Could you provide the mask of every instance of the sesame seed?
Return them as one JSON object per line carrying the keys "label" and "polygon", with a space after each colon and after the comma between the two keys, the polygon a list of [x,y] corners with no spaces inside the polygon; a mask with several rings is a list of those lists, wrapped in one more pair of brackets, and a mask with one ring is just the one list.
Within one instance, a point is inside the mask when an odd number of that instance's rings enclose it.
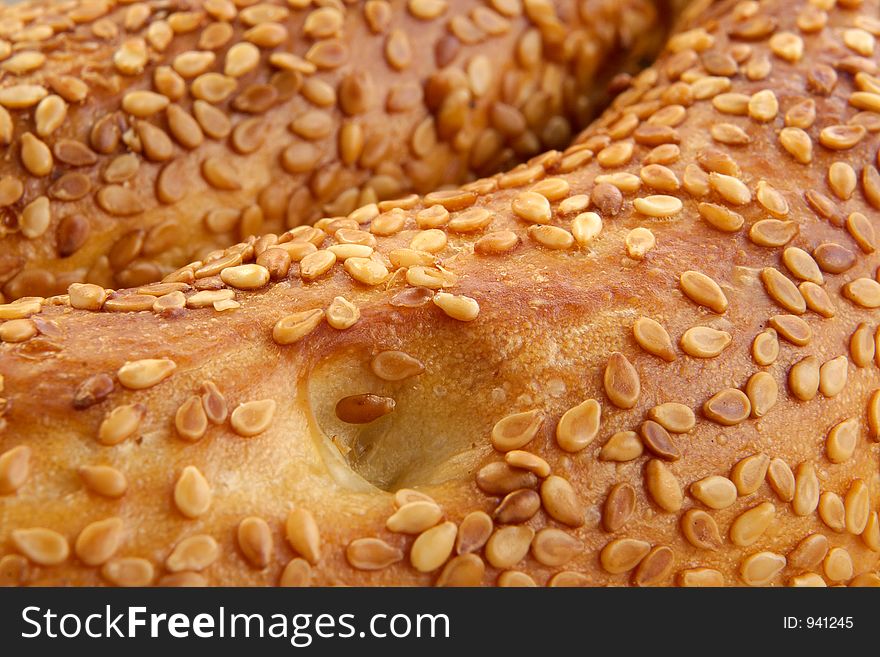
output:
{"label": "sesame seed", "polygon": [[120,546],[123,536],[123,524],[121,519],[114,517],[92,522],[83,529],[78,536],[75,543],[74,552],[81,561],[89,566],[100,566],[111,559]]}
{"label": "sesame seed", "polygon": [[115,445],[134,435],[139,429],[141,423],[146,415],[146,407],[141,404],[129,404],[116,407],[106,415],[98,430],[98,441],[105,445]]}
{"label": "sesame seed", "polygon": [[799,464],[795,472],[795,492],[792,504],[792,510],[795,515],[800,516],[805,516],[811,514],[817,508],[820,495],[819,488],[819,481],[816,474],[814,466],[808,462],[804,462]]}
{"label": "sesame seed", "polygon": [[396,404],[395,399],[367,393],[368,394],[354,395],[340,399],[335,408],[336,416],[344,422],[352,424],[366,424],[374,421],[394,411]]}
{"label": "sesame seed", "polygon": [[301,508],[294,508],[288,515],[286,523],[286,536],[290,546],[313,566],[321,559],[321,541],[319,529],[313,515],[308,510]]}
{"label": "sesame seed", "polygon": [[123,496],[127,489],[127,481],[123,473],[110,466],[95,465],[97,466],[85,466],[79,469],[79,474],[85,486],[94,492],[102,496],[115,499]]}
{"label": "sesame seed", "polygon": [[31,448],[25,445],[19,445],[0,454],[0,495],[8,495],[17,491],[26,481],[30,473],[30,461],[32,453]]}
{"label": "sesame seed", "polygon": [[14,529],[11,533],[11,542],[26,558],[35,564],[45,566],[52,566],[59,565],[68,559],[70,549],[67,539],[59,533],[46,528],[34,527],[36,528]]}
{"label": "sesame seed", "polygon": [[410,561],[413,567],[420,572],[432,572],[441,567],[451,555],[457,534],[457,526],[452,522],[447,521],[420,534],[413,543],[410,552]]}
{"label": "sesame seed", "polygon": [[768,551],[763,551],[751,555],[747,557],[741,562],[740,569],[740,576],[745,583],[750,586],[765,586],[771,582],[782,570],[786,564],[786,560],[784,556]]}
{"label": "sesame seed", "polygon": [[346,547],[346,558],[350,565],[356,569],[368,571],[375,570],[381,570],[402,560],[404,555],[401,550],[377,538],[360,538],[353,541]]}
{"label": "sesame seed", "polygon": [[603,569],[612,574],[620,574],[631,570],[636,567],[649,552],[651,547],[648,542],[630,538],[620,538],[612,541],[605,546],[600,553],[600,563]]}
{"label": "sesame seed", "polygon": [[560,419],[556,428],[556,440],[559,447],[568,452],[574,453],[583,450],[594,440],[598,433],[601,419],[601,407],[596,400],[589,399],[565,412]]}
{"label": "sesame seed", "polygon": [[178,543],[166,559],[165,566],[172,573],[180,573],[186,571],[200,571],[211,565],[219,556],[220,549],[215,539],[210,536],[202,534],[188,537]]}

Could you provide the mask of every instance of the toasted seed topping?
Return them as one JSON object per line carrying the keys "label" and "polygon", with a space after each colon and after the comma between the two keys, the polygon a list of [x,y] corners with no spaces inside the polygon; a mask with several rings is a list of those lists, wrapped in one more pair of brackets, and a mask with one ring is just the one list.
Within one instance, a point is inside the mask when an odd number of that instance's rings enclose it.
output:
{"label": "toasted seed topping", "polygon": [[353,541],[346,547],[346,558],[351,566],[360,570],[381,570],[402,560],[404,555],[402,551],[377,538],[361,538]]}
{"label": "toasted seed topping", "polygon": [[725,331],[721,331],[708,327],[700,326],[688,329],[682,337],[680,343],[682,350],[690,356],[702,358],[712,358],[717,356],[730,344],[732,337]]}
{"label": "toasted seed topping", "polygon": [[420,572],[431,572],[441,567],[451,555],[457,534],[457,526],[452,522],[447,521],[420,534],[413,544],[410,553],[410,561],[413,567]]}
{"label": "toasted seed topping", "polygon": [[212,502],[212,491],[208,482],[200,471],[194,466],[186,466],[183,470],[175,485],[174,492],[174,503],[180,513],[191,519],[197,518],[207,512]]}
{"label": "toasted seed topping", "polygon": [[552,212],[548,198],[537,192],[522,192],[514,198],[511,208],[515,215],[531,223],[541,224],[545,224],[549,222],[552,216]]}
{"label": "toasted seed topping", "polygon": [[640,227],[629,232],[625,239],[626,250],[629,257],[638,260],[643,259],[650,250],[654,248],[656,241],[654,234],[648,229]]}
{"label": "toasted seed topping", "polygon": [[683,292],[694,302],[720,314],[725,312],[728,306],[728,301],[725,295],[717,283],[707,276],[701,273],[693,271],[685,271],[680,278],[680,282]]}
{"label": "toasted seed topping", "polygon": [[761,279],[769,296],[780,305],[791,313],[802,314],[806,311],[806,304],[801,294],[798,289],[793,283],[777,270],[771,267],[767,267],[761,271]]}
{"label": "toasted seed topping", "polygon": [[196,441],[203,437],[208,427],[208,419],[201,400],[198,396],[194,395],[187,399],[178,409],[175,415],[175,427],[178,434],[181,438],[191,441]]}
{"label": "toasted seed topping", "polygon": [[618,483],[613,486],[609,492],[604,504],[602,518],[603,527],[609,532],[616,532],[624,526],[635,510],[636,504],[636,496],[634,488],[626,483]]}
{"label": "toasted seed topping", "polygon": [[738,515],[731,525],[730,532],[730,538],[734,545],[741,546],[751,545],[758,541],[771,524],[775,516],[775,508],[772,503],[764,502]]}
{"label": "toasted seed topping", "polygon": [[312,576],[312,566],[304,559],[297,557],[290,560],[283,570],[279,579],[278,585],[282,587],[307,587],[310,585]]}
{"label": "toasted seed topping", "polygon": [[485,572],[485,565],[480,557],[474,554],[466,554],[454,557],[447,563],[437,580],[434,586],[443,587],[470,587],[479,586]]}
{"label": "toasted seed topping", "polygon": [[721,476],[713,475],[694,482],[690,487],[690,493],[698,500],[707,506],[713,509],[721,509],[726,508],[734,503],[737,497],[737,488],[731,480]]}
{"label": "toasted seed topping", "polygon": [[418,534],[438,524],[442,518],[442,511],[438,505],[429,501],[418,500],[402,505],[386,522],[386,528],[392,532],[408,534]]}
{"label": "toasted seed topping", "polygon": [[819,389],[820,377],[820,371],[818,359],[813,356],[809,356],[797,362],[790,368],[788,378],[789,388],[792,394],[798,399],[802,401],[808,401],[814,398]]}
{"label": "toasted seed topping", "polygon": [[795,474],[795,491],[794,498],[792,502],[792,511],[798,516],[805,516],[810,514],[817,508],[820,496],[819,483],[814,466],[808,462],[802,462],[797,468]]}
{"label": "toasted seed topping", "polygon": [[850,459],[855,451],[859,436],[859,427],[856,419],[850,418],[839,423],[832,427],[826,438],[826,454],[829,460],[833,463],[842,463]]}
{"label": "toasted seed topping", "polygon": [[268,524],[261,518],[252,516],[242,520],[239,524],[237,530],[237,541],[239,548],[247,561],[254,569],[263,569],[271,562],[274,550],[272,534]]}
{"label": "toasted seed topping", "polygon": [[622,431],[612,435],[603,447],[599,454],[600,460],[624,462],[632,460],[639,457],[643,452],[643,444],[635,431]]}
{"label": "toasted seed topping", "polygon": [[491,434],[491,441],[494,448],[503,452],[520,449],[530,442],[537,434],[544,420],[543,414],[536,409],[507,416],[496,423]]}
{"label": "toasted seed topping", "polygon": [[125,493],[127,489],[127,482],[123,473],[111,466],[85,466],[79,469],[79,474],[87,488],[96,493],[105,497],[114,498],[122,497]]}
{"label": "toasted seed topping", "polygon": [[600,563],[603,569],[612,574],[619,574],[632,570],[647,556],[651,548],[650,544],[644,541],[630,538],[622,538],[609,542],[600,553]]}
{"label": "toasted seed topping", "polygon": [[405,352],[399,351],[383,351],[372,358],[370,366],[374,374],[380,378],[387,381],[401,381],[420,374],[424,371],[424,367],[422,363]]}
{"label": "toasted seed topping", "polygon": [[606,394],[614,405],[623,409],[628,409],[635,406],[640,395],[640,378],[637,371],[623,353],[613,352],[609,358],[605,369],[603,381]]}
{"label": "toasted seed topping", "polygon": [[678,573],[677,580],[679,585],[685,587],[718,587],[723,586],[725,582],[723,574],[715,569],[705,568],[691,568],[683,570]]}
{"label": "toasted seed topping", "polygon": [[581,527],[585,521],[583,508],[577,495],[570,483],[562,477],[553,475],[542,482],[540,491],[542,504],[546,512],[557,521],[572,527]]}
{"label": "toasted seed topping", "polygon": [[267,430],[271,424],[277,406],[275,400],[267,399],[244,402],[238,405],[232,412],[230,416],[230,423],[234,431],[241,436],[248,437],[255,436]]}
{"label": "toasted seed topping", "polygon": [[175,361],[163,357],[162,359],[145,359],[125,363],[117,372],[117,378],[124,387],[134,390],[140,390],[154,386],[170,376],[176,368]]}
{"label": "toasted seed topping", "polygon": [[505,462],[511,467],[529,471],[542,478],[547,477],[550,473],[550,466],[544,459],[532,453],[520,450],[513,450],[505,454]]}
{"label": "toasted seed topping", "polygon": [[325,315],[324,311],[319,308],[295,313],[278,320],[273,329],[272,334],[273,340],[280,345],[288,345],[298,341],[316,329],[324,319]]}
{"label": "toasted seed topping", "polygon": [[809,535],[802,540],[800,542],[788,556],[789,563],[794,567],[801,569],[810,569],[815,567],[822,562],[828,552],[829,546],[828,540],[823,534],[818,533]]}
{"label": "toasted seed topping", "polygon": [[880,307],[880,283],[870,278],[858,278],[844,285],[841,289],[842,295],[858,306],[871,309]]}
{"label": "toasted seed topping", "polygon": [[394,504],[395,508],[400,508],[405,505],[415,501],[423,501],[437,504],[434,499],[428,495],[419,491],[412,489],[402,488],[397,491],[394,496]]}
{"label": "toasted seed topping", "polygon": [[862,213],[854,212],[847,217],[846,224],[847,229],[862,251],[866,253],[873,253],[876,248],[876,241],[875,232],[872,225]]}
{"label": "toasted seed topping", "polygon": [[717,393],[703,404],[703,414],[709,419],[725,426],[731,426],[739,423],[748,418],[751,412],[751,404],[746,394],[737,389],[728,388]]}
{"label": "toasted seed topping", "polygon": [[863,543],[870,549],[875,552],[880,552],[880,520],[876,511],[870,513],[865,527],[861,536]]}
{"label": "toasted seed topping", "polygon": [[120,518],[109,518],[104,520],[96,521],[86,526],[80,533],[76,540],[74,549],[76,556],[88,566],[97,566],[103,564],[111,559],[120,546],[123,535],[123,524]]}
{"label": "toasted seed topping", "polygon": [[480,310],[478,302],[474,299],[463,295],[455,295],[444,292],[439,292],[432,297],[432,302],[442,310],[448,316],[459,321],[466,322],[472,321],[476,319]]}
{"label": "toasted seed topping", "polygon": [[823,562],[823,569],[827,578],[833,581],[846,581],[852,578],[854,570],[852,559],[848,551],[840,547],[835,547],[830,549]]}
{"label": "toasted seed topping", "polygon": [[776,404],[778,397],[778,387],[774,378],[767,372],[758,372],[751,376],[746,385],[746,391],[751,407],[751,413],[752,417],[759,418],[764,416]]}
{"label": "toasted seed topping", "polygon": [[19,445],[0,454],[0,495],[8,495],[17,491],[26,481],[30,472],[30,462],[32,451],[27,445]]}
{"label": "toasted seed topping", "polygon": [[311,564],[314,565],[319,561],[321,553],[321,540],[319,530],[315,519],[308,510],[300,508],[294,508],[288,515],[286,523],[286,537],[291,547]]}
{"label": "toasted seed topping", "polygon": [[366,424],[394,411],[396,403],[394,399],[367,393],[368,394],[354,395],[343,398],[337,403],[335,411],[338,418],[344,422],[355,424]]}
{"label": "toasted seed topping", "polygon": [[207,381],[202,384],[201,390],[202,394],[201,398],[203,407],[208,420],[214,424],[221,424],[226,421],[227,413],[227,405],[224,397],[214,383],[210,381]]}
{"label": "toasted seed topping", "polygon": [[835,316],[836,310],[827,293],[823,288],[809,281],[806,281],[800,284],[799,289],[805,300],[808,308],[823,317],[828,318]]}
{"label": "toasted seed topping", "polygon": [[176,545],[165,561],[166,569],[172,573],[179,573],[187,571],[200,571],[211,565],[219,556],[220,549],[215,539],[210,536],[202,534],[185,538]]}
{"label": "toasted seed topping", "polygon": [[770,318],[769,323],[771,327],[776,330],[778,334],[788,341],[798,346],[804,346],[808,344],[812,336],[812,332],[809,325],[802,319],[794,315],[777,315]]}
{"label": "toasted seed topping", "polygon": [[583,551],[583,542],[561,530],[553,528],[544,528],[535,535],[531,545],[531,553],[538,562],[551,567],[561,567]]}
{"label": "toasted seed topping", "polygon": [[527,554],[535,534],[534,530],[526,526],[509,526],[498,529],[491,535],[486,544],[485,549],[486,558],[492,566],[501,569],[510,568],[522,560]]}
{"label": "toasted seed topping", "polygon": [[667,546],[655,546],[639,564],[633,577],[633,583],[637,586],[652,586],[661,584],[671,573],[674,566],[675,559],[675,555],[672,549]]}
{"label": "toasted seed topping", "polygon": [[585,448],[597,437],[601,419],[601,407],[597,401],[590,399],[566,411],[560,419],[556,429],[556,442],[565,451],[575,453]]}
{"label": "toasted seed topping", "polygon": [[764,551],[750,555],[743,560],[740,566],[740,576],[745,583],[750,586],[764,586],[770,583],[782,570],[786,564],[786,560],[784,556],[768,551]]}
{"label": "toasted seed topping", "polygon": [[645,471],[645,479],[646,487],[651,498],[663,511],[674,513],[681,508],[683,497],[679,481],[663,462],[657,459],[653,459],[648,462]]}
{"label": "toasted seed topping", "polygon": [[711,203],[704,202],[699,204],[698,209],[701,216],[705,221],[718,230],[725,232],[735,232],[741,229],[744,223],[744,218],[738,213],[723,206]]}
{"label": "toasted seed topping", "polygon": [[455,546],[456,554],[461,555],[479,551],[489,538],[493,530],[493,524],[491,519],[486,513],[479,511],[475,511],[470,513],[464,518],[459,526]]}
{"label": "toasted seed topping", "polygon": [[674,402],[668,402],[651,408],[648,412],[648,417],[658,423],[665,429],[674,433],[685,433],[690,431],[694,428],[696,421],[693,411],[686,405]]}
{"label": "toasted seed topping", "polygon": [[253,264],[225,268],[220,273],[221,278],[226,284],[239,289],[249,290],[258,289],[265,286],[269,282],[270,276],[268,269],[260,265]]}
{"label": "toasted seed topping", "polygon": [[757,491],[764,481],[769,466],[770,458],[761,452],[747,457],[741,460],[734,465],[730,474],[730,478],[735,485],[738,493],[741,496],[749,495]]}
{"label": "toasted seed topping", "polygon": [[791,502],[794,496],[795,486],[795,480],[794,475],[791,469],[782,459],[775,458],[769,463],[767,474],[767,480],[769,484],[781,501],[786,502]]}
{"label": "toasted seed topping", "polygon": [[116,586],[131,587],[139,587],[151,585],[155,576],[155,569],[152,563],[145,559],[137,557],[117,557],[105,562],[101,569],[101,575],[108,581]]}
{"label": "toasted seed topping", "polygon": [[496,583],[497,587],[536,587],[537,585],[533,579],[528,575],[520,571],[508,570],[500,574]]}
{"label": "toasted seed topping", "polygon": [[633,325],[633,331],[635,339],[644,350],[669,362],[675,361],[676,356],[675,351],[670,338],[664,327],[654,320],[646,317],[639,317]]}
{"label": "toasted seed topping", "polygon": [[29,528],[27,529],[16,529],[11,532],[11,540],[14,547],[32,562],[38,565],[47,566],[53,566],[62,563],[68,558],[70,550],[67,539],[57,532],[44,528]]}
{"label": "toasted seed topping", "polygon": [[870,506],[869,493],[866,483],[861,479],[856,479],[851,484],[847,492],[844,500],[845,510],[845,527],[848,532],[855,535],[859,535],[863,533],[868,523],[870,512]]}
{"label": "toasted seed topping", "polygon": [[844,517],[845,513],[843,501],[838,494],[829,491],[822,493],[819,499],[818,512],[819,516],[826,525],[833,530],[841,533],[845,527],[845,522]]}
{"label": "toasted seed topping", "polygon": [[846,384],[847,378],[848,359],[844,356],[841,356],[824,363],[820,368],[820,377],[819,388],[823,395],[827,397],[833,397],[837,395],[842,391]]}
{"label": "toasted seed topping", "polygon": [[654,195],[642,198],[637,198],[633,200],[633,207],[639,212],[647,216],[654,217],[671,217],[681,211],[682,207],[682,202],[676,197],[665,195]]}
{"label": "toasted seed topping", "polygon": [[98,441],[105,445],[116,445],[137,433],[147,411],[145,406],[141,404],[129,404],[116,407],[106,415],[98,430]]}
{"label": "toasted seed topping", "polygon": [[640,427],[640,434],[644,443],[646,448],[655,455],[665,460],[674,461],[679,459],[681,455],[680,451],[666,429],[656,422],[649,420],[642,423]]}
{"label": "toasted seed topping", "polygon": [[571,225],[573,235],[579,246],[584,247],[590,244],[596,236],[598,236],[602,228],[602,221],[599,215],[594,212],[585,212],[576,216]]}

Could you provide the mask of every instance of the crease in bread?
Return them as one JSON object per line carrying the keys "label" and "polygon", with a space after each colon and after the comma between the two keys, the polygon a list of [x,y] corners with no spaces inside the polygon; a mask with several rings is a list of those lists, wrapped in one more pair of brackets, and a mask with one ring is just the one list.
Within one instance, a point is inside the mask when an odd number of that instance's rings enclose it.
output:
{"label": "crease in bread", "polygon": [[880,400],[876,309],[880,307],[875,226],[880,199],[876,141],[880,123],[877,0],[722,2],[695,9],[661,54],[570,147],[454,190],[359,208],[350,215],[244,241],[170,274],[160,283],[122,290],[74,284],[66,295],[0,305],[4,410],[0,446],[0,567],[6,583],[284,585],[870,585],[880,584]]}
{"label": "crease in bread", "polygon": [[73,281],[125,288],[155,281],[178,267],[253,234],[277,232],[327,216],[346,215],[360,205],[465,182],[567,143],[587,123],[612,76],[653,55],[662,44],[656,0],[264,0],[149,0],[145,2],[35,0],[3,8],[0,20],[0,190],[0,292],[6,300],[63,293]]}

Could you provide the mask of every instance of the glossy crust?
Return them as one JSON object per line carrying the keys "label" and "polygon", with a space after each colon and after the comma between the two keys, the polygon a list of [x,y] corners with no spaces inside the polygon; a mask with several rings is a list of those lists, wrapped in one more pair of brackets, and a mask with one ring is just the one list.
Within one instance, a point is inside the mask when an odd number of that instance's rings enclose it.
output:
{"label": "glossy crust", "polygon": [[[131,290],[111,294],[77,288],[67,297],[0,307],[6,318],[28,315],[38,335],[2,348],[6,408],[2,447],[7,494],[0,505],[0,541],[6,578],[15,582],[210,584],[864,585],[878,583],[878,378],[874,337],[878,291],[873,229],[880,194],[875,166],[877,115],[864,109],[878,90],[872,34],[880,31],[875,0],[844,7],[771,0],[715,3],[691,22],[573,146],[480,184],[478,194],[430,195],[413,208],[386,210],[357,229],[339,219],[241,244],[215,257],[223,280],[184,269],[168,278],[160,311],[108,312],[149,302]],[[335,265],[312,281],[325,255],[297,264],[263,289],[194,297],[193,287],[258,284],[261,271],[232,264],[272,250],[308,239],[348,256],[375,242],[374,256]],[[116,467],[128,481],[123,495],[106,476],[99,495],[84,486],[77,469],[101,464]],[[215,426],[203,417],[223,418],[221,399],[207,387],[207,404],[188,400],[212,380],[229,410],[259,400]],[[137,430],[128,430],[118,416],[100,431],[106,415],[125,404]],[[446,225],[440,210],[422,211],[437,202],[456,207]],[[473,208],[485,208],[491,224],[462,234],[482,217]],[[848,136],[860,139],[843,150],[828,148]],[[70,309],[69,300],[100,308],[99,312]],[[414,240],[434,256],[404,251]],[[26,321],[6,330],[19,337],[29,331]],[[434,280],[449,287],[443,294],[423,287]],[[174,307],[212,303],[225,310]]]}
{"label": "glossy crust", "polygon": [[175,268],[252,234],[281,231],[326,215],[344,215],[363,204],[460,183],[503,169],[550,148],[562,147],[592,117],[594,105],[613,75],[654,54],[662,43],[655,4],[648,0],[407,0],[354,2],[185,0],[120,3],[98,0],[63,3],[40,0],[4,8],[0,17],[0,139],[6,155],[0,163],[0,292],[6,299],[63,293],[70,283],[86,281],[109,287],[127,287],[155,281]]}

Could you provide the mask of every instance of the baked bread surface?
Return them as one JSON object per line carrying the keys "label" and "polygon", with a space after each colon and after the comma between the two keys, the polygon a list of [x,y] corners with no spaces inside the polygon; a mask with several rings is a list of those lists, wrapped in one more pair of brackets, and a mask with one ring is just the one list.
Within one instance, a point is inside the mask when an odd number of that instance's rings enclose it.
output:
{"label": "baked bread surface", "polygon": [[876,308],[880,306],[874,227],[880,196],[878,161],[877,1],[837,4],[767,0],[714,3],[687,21],[663,53],[572,146],[462,189],[359,210],[352,216],[246,241],[168,276],[162,285],[116,291],[74,285],[67,296],[2,305],[4,412],[0,440],[0,561],[6,581],[22,584],[407,585],[877,585],[880,560]]}

